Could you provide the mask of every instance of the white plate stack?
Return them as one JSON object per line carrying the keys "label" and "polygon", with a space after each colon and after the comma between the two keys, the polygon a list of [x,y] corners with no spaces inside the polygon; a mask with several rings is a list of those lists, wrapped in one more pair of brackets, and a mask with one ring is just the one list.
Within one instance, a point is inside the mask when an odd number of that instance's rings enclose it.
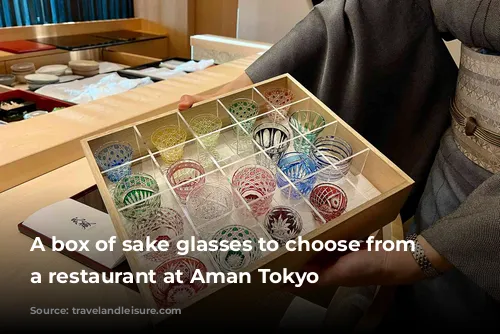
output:
{"label": "white plate stack", "polygon": [[59,77],[55,75],[49,74],[31,74],[25,76],[25,79],[29,86],[30,91],[31,90],[35,90],[42,87],[46,85],[57,83],[59,82]]}
{"label": "white plate stack", "polygon": [[71,60],[68,65],[71,68],[74,75],[78,75],[86,77],[94,76],[98,74],[99,74],[99,63],[95,61],[87,60]]}
{"label": "white plate stack", "polygon": [[16,81],[20,83],[26,83],[25,76],[31,74],[35,73],[35,67],[34,63],[29,62],[26,62],[22,63],[18,63],[11,66],[11,73],[16,76]]}
{"label": "white plate stack", "polygon": [[35,72],[38,74],[47,74],[51,75],[60,76],[64,75],[66,70],[68,69],[68,65],[48,65],[46,66],[41,67]]}

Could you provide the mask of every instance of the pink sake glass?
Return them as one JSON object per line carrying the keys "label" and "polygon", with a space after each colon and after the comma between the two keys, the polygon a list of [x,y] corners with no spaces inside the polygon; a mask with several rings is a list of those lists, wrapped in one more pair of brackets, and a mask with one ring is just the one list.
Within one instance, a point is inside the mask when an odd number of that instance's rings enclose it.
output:
{"label": "pink sake glass", "polygon": [[[276,182],[274,176],[270,170],[264,167],[257,165],[246,165],[241,167],[233,174],[232,181],[233,188],[240,194],[249,205],[254,215],[259,216],[264,215],[270,208],[274,192],[276,189]],[[235,204],[241,203],[239,196],[235,193]]]}
{"label": "pink sake glass", "polygon": [[204,184],[205,184],[205,170],[201,164],[193,160],[185,159],[186,160],[181,160],[173,164],[167,171],[167,177],[168,181],[180,199],[183,204],[186,202],[187,197],[191,191]]}

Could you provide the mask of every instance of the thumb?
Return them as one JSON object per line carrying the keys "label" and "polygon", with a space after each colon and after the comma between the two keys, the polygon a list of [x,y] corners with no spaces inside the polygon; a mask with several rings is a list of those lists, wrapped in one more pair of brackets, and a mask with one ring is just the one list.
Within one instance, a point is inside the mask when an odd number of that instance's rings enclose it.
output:
{"label": "thumb", "polygon": [[180,99],[178,106],[179,111],[182,111],[190,108],[196,103],[204,100],[205,98],[204,96],[198,95],[183,95]]}
{"label": "thumb", "polygon": [[190,95],[184,95],[180,98],[178,106],[179,111],[185,110],[191,108],[191,107],[196,101],[195,97]]}

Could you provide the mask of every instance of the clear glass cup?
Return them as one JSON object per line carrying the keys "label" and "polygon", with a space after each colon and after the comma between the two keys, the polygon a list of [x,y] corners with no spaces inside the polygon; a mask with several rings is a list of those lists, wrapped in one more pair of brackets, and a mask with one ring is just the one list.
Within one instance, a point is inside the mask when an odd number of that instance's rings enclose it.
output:
{"label": "clear glass cup", "polygon": [[186,206],[189,214],[192,218],[194,223],[199,226],[212,221],[229,219],[228,215],[233,210],[233,195],[227,187],[214,183],[207,183],[190,192],[187,197]]}

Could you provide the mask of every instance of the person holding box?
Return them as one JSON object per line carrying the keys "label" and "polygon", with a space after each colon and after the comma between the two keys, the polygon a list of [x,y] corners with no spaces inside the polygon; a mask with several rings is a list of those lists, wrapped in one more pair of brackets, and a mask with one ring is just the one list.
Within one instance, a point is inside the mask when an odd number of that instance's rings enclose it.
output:
{"label": "person holding box", "polygon": [[[288,72],[415,180],[416,184],[402,211],[403,220],[416,216],[409,238],[417,244],[415,252],[360,251],[350,253],[329,264],[323,263],[317,268],[321,283],[345,286],[400,285],[394,306],[382,325],[411,325],[411,330],[480,328],[499,328],[500,300],[500,81],[500,33],[499,26],[500,0],[407,0],[326,0],[319,4],[281,40],[250,65],[244,74],[221,89],[217,95]],[[464,44],[459,72],[456,66],[443,40],[458,39]],[[186,96],[180,97],[179,110],[185,109],[209,96]],[[409,315],[416,320],[408,323]]]}

